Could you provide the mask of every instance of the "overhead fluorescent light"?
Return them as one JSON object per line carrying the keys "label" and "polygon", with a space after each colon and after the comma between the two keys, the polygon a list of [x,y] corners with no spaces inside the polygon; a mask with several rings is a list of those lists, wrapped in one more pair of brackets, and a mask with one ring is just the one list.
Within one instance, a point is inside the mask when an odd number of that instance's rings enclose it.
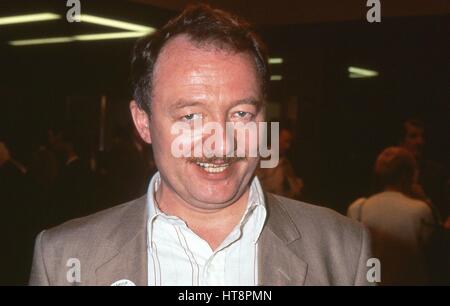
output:
{"label": "overhead fluorescent light", "polygon": [[367,78],[367,76],[365,76],[358,74],[350,73],[349,76],[349,78]]}
{"label": "overhead fluorescent light", "polygon": [[79,35],[73,36],[73,37],[75,41],[85,41],[102,40],[119,39],[134,38],[144,36],[148,34],[144,32],[117,32],[115,33],[111,33],[89,34]]}
{"label": "overhead fluorescent light", "polygon": [[60,15],[52,13],[46,12],[47,13],[28,14],[24,15],[20,15],[5,17],[0,17],[0,25],[5,25],[23,23],[38,22],[52,20],[60,19],[61,17]]}
{"label": "overhead fluorescent light", "polygon": [[352,78],[362,78],[375,77],[379,75],[380,74],[376,71],[363,68],[356,67],[350,66],[349,68],[348,66],[349,77]]}
{"label": "overhead fluorescent light", "polygon": [[117,32],[115,33],[86,34],[64,37],[53,37],[47,38],[31,39],[10,41],[9,44],[13,46],[40,45],[38,44],[48,44],[65,43],[77,41],[91,41],[100,40],[123,39],[140,37],[148,34],[147,33],[141,32]]}
{"label": "overhead fluorescent light", "polygon": [[100,25],[116,28],[118,28],[124,30],[138,32],[145,32],[147,33],[155,31],[155,28],[150,27],[121,21],[113,19],[106,18],[85,14],[81,14],[80,18],[81,22],[85,22]]}
{"label": "overhead fluorescent light", "polygon": [[74,41],[74,37],[51,37],[49,38],[28,39],[22,40],[9,41],[9,44],[13,46],[18,46],[35,45],[50,44],[61,43],[65,43]]}
{"label": "overhead fluorescent light", "polygon": [[269,58],[269,64],[282,64],[283,62],[283,58]]}
{"label": "overhead fluorescent light", "polygon": [[[85,34],[63,37],[55,37],[19,40],[9,41],[9,44],[13,46],[21,46],[45,44],[49,44],[64,43],[78,41],[92,41],[101,40],[120,39],[135,38],[147,35],[157,30],[156,28],[130,23],[117,20],[84,14],[82,14],[79,19],[84,22],[126,30],[126,32],[96,33],[98,34]],[[49,13],[45,13],[55,16],[59,17],[59,15]],[[29,16],[28,14],[23,16]]]}
{"label": "overhead fluorescent light", "polygon": [[280,81],[282,80],[282,76],[280,75],[271,75],[270,78],[271,81]]}

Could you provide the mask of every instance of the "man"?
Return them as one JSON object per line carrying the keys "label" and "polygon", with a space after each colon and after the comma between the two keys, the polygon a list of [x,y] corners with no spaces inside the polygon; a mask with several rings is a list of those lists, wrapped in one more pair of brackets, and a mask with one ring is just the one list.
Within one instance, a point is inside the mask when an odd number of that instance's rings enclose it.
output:
{"label": "man", "polygon": [[400,147],[389,147],[378,156],[375,166],[375,176],[381,188],[380,192],[367,199],[360,199],[354,202],[348,209],[348,216],[365,224],[371,230],[373,241],[373,250],[376,257],[380,259],[382,267],[382,284],[391,285],[426,284],[431,280],[426,263],[425,249],[433,229],[433,218],[431,210],[425,202],[412,198],[413,187],[417,179],[417,166],[413,156],[408,150]]}
{"label": "man", "polygon": [[432,210],[436,225],[436,229],[432,236],[429,249],[430,257],[430,267],[433,281],[440,283],[448,283],[450,276],[450,266],[443,264],[450,255],[450,181],[448,172],[443,165],[435,161],[426,158],[424,150],[426,143],[425,125],[421,120],[415,119],[408,119],[402,124],[400,145],[412,153],[418,165],[418,181],[414,189],[414,196],[425,201],[429,205]]}
{"label": "man", "polygon": [[419,175],[417,188],[422,191],[421,193],[425,195],[427,201],[431,203],[432,207],[438,211],[435,214],[437,219],[441,221],[450,220],[450,205],[449,190],[450,182],[447,173],[442,165],[434,161],[427,159],[424,155],[424,148],[426,143],[425,128],[423,122],[417,119],[409,119],[404,122],[402,127],[400,145],[412,153],[417,162],[419,169]]}
{"label": "man", "polygon": [[[187,9],[155,34],[140,41],[135,47],[132,64],[135,101],[131,101],[130,108],[135,125],[144,141],[152,144],[155,162],[159,171],[152,179],[146,196],[136,200],[82,219],[74,220],[56,228],[43,232],[37,237],[30,285],[64,285],[69,284],[96,285],[355,285],[367,284],[366,278],[370,244],[366,231],[360,226],[329,210],[264,193],[254,173],[259,159],[255,157],[229,157],[228,153],[212,157],[175,157],[172,150],[175,137],[171,132],[174,125],[180,123],[193,127],[200,121],[215,122],[222,126],[227,122],[243,123],[263,121],[266,84],[268,78],[267,61],[262,45],[245,23],[222,11],[203,6],[195,6]],[[225,153],[228,146],[216,145],[213,151]]]}

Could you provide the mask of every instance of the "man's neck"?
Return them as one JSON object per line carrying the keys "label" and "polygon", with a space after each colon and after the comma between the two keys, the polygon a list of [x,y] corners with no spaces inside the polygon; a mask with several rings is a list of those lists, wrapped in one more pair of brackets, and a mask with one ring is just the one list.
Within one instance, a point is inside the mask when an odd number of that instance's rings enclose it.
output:
{"label": "man's neck", "polygon": [[183,220],[192,231],[207,242],[214,251],[230,233],[241,220],[245,212],[248,203],[249,189],[235,202],[225,207],[217,209],[202,209],[187,203],[178,196],[172,192],[162,183],[155,195],[156,203],[161,211],[168,215],[175,216]]}

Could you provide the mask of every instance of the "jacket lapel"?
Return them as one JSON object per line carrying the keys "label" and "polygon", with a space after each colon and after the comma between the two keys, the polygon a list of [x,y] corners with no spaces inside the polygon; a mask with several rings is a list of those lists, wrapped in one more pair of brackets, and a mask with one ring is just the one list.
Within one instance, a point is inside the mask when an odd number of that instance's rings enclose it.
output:
{"label": "jacket lapel", "polygon": [[[146,196],[136,200],[135,205],[130,205],[124,213],[118,226],[113,230],[102,248],[104,254],[96,268],[96,284],[107,286],[121,280],[127,280],[137,285],[147,286],[147,238],[146,227],[147,221]],[[295,249],[294,242],[301,238],[300,232],[280,203],[272,194],[266,194],[267,220],[260,237],[258,250],[259,280],[259,285],[304,285],[308,266],[299,256]]]}
{"label": "jacket lapel", "polygon": [[110,285],[121,280],[127,280],[136,285],[147,286],[147,236],[146,231],[147,225],[146,196],[136,200],[135,205],[130,205],[124,213],[118,227],[110,234],[108,239],[104,248],[104,258],[100,261],[96,271],[96,285]]}
{"label": "jacket lapel", "polygon": [[307,271],[307,263],[300,258],[294,246],[294,242],[302,238],[300,233],[288,214],[277,199],[272,194],[266,194],[267,222],[261,234],[258,251],[259,273],[259,285],[304,285]]}

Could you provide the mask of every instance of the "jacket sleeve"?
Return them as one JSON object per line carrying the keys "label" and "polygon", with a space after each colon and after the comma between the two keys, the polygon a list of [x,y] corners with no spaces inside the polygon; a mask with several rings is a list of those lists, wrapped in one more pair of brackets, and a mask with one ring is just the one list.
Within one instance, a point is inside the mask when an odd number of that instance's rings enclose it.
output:
{"label": "jacket sleeve", "polygon": [[371,242],[369,231],[364,227],[362,228],[360,254],[358,262],[357,273],[356,273],[354,285],[359,286],[367,286],[376,285],[379,280],[377,279],[382,276],[380,275],[381,271],[380,263],[377,259],[372,257]]}
{"label": "jacket sleeve", "polygon": [[29,286],[49,286],[50,284],[45,264],[44,260],[43,251],[43,238],[45,231],[42,231],[37,237],[36,239],[33,258],[31,272],[29,282]]}

